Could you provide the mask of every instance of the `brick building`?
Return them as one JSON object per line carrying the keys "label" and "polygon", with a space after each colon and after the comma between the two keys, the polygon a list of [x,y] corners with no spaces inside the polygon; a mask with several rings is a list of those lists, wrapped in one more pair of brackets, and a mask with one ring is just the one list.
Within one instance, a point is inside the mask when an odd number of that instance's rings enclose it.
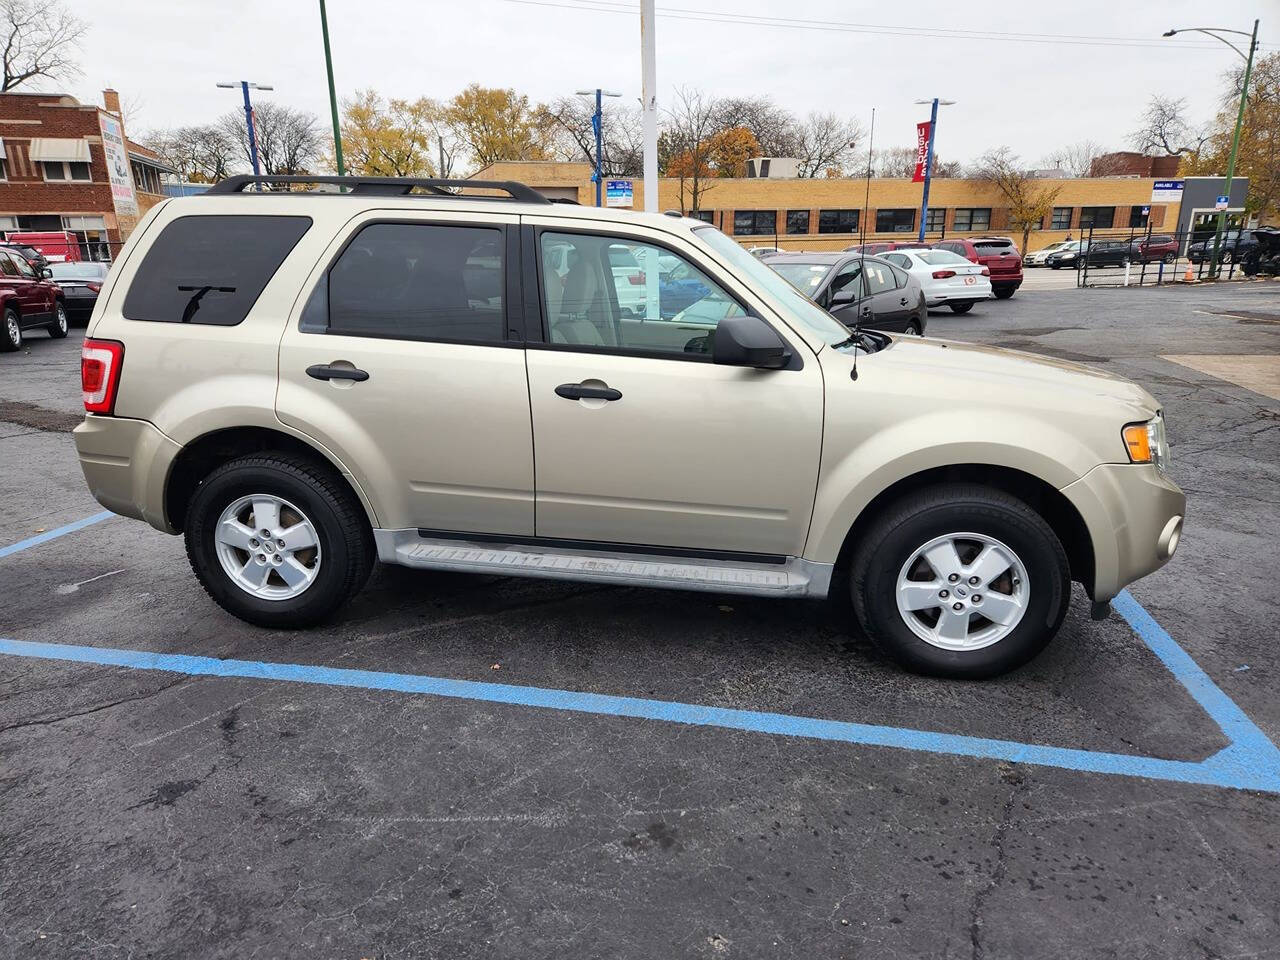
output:
{"label": "brick building", "polygon": [[1125,176],[1160,179],[1173,179],[1177,177],[1181,158],[1177,156],[1153,156],[1141,153],[1124,151],[1104,154],[1095,158],[1090,165],[1090,177],[1108,177]]}
{"label": "brick building", "polygon": [[[922,185],[905,179],[871,179],[870,188],[864,179],[713,178],[701,181],[697,215],[745,244],[809,250],[838,250],[859,240],[865,224],[866,239],[911,239],[918,233]],[[1180,203],[1152,203],[1153,178],[1121,177],[1037,179],[1037,188],[1058,191],[1052,210],[1030,237],[1028,248],[1032,251],[1091,229],[1120,231],[1173,230],[1180,224]],[[926,238],[989,234],[1014,235],[1021,247],[1021,231],[1010,226],[1008,204],[994,184],[982,180],[937,178],[932,181]],[[595,203],[589,164],[554,162],[499,162],[475,174],[477,178],[521,181],[553,197],[574,199],[583,204]],[[691,183],[669,178],[660,178],[658,209],[692,211]],[[643,183],[634,178],[634,209],[643,209]]]}
{"label": "brick building", "polygon": [[79,237],[82,256],[88,259],[110,259],[148,208],[165,198],[161,177],[174,171],[151,151],[126,139],[117,92],[108,90],[103,93],[104,107],[81,103],[69,95],[19,92],[0,93],[0,233],[35,231],[72,231]]}

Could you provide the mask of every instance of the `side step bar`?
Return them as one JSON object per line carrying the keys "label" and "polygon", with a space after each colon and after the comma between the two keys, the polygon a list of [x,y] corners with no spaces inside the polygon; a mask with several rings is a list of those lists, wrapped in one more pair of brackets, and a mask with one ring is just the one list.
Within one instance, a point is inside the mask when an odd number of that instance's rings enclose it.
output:
{"label": "side step bar", "polygon": [[551,546],[435,539],[420,536],[417,530],[374,530],[379,560],[415,568],[496,575],[534,577],[713,592],[792,597],[823,597],[828,593],[833,566],[789,556],[783,563],[757,563],[611,551],[573,550]]}

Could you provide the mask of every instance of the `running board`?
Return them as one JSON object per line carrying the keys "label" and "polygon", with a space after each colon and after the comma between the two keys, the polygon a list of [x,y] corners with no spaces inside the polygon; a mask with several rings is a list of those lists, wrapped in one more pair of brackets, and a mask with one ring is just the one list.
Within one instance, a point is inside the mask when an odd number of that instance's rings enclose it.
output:
{"label": "running board", "polygon": [[374,530],[380,561],[416,568],[507,576],[520,576],[711,592],[794,597],[826,597],[833,566],[788,556],[782,563],[755,563],[739,560],[720,560],[616,551],[574,550],[550,546],[423,538],[413,530]]}

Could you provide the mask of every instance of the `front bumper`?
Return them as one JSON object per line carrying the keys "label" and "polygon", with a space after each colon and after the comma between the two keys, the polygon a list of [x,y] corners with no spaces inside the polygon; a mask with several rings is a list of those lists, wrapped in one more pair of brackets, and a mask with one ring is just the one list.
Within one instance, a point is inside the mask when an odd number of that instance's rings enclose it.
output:
{"label": "front bumper", "polygon": [[181,447],[147,421],[120,417],[89,415],[73,432],[82,471],[92,494],[104,507],[120,515],[142,520],[163,532],[176,533],[168,524],[164,508],[164,491],[169,469]]}
{"label": "front bumper", "polygon": [[1102,464],[1061,490],[1080,513],[1089,531],[1094,553],[1094,575],[1090,593],[1095,602],[1109,601],[1127,585],[1157,570],[1171,558],[1180,542],[1187,500],[1180,488],[1150,464]]}

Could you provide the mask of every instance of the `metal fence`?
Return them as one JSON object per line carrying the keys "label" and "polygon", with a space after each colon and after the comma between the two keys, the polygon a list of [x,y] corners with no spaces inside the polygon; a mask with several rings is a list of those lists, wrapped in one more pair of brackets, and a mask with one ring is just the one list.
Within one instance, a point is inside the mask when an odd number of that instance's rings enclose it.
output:
{"label": "metal fence", "polygon": [[[1199,227],[1188,231],[1162,231],[1157,229],[1103,230],[1087,229],[1080,235],[1083,249],[1078,252],[1073,265],[1079,287],[1144,286],[1210,279],[1214,245],[1214,229]],[[1218,279],[1229,280],[1243,276],[1239,262],[1253,243],[1251,230],[1232,226],[1224,230],[1219,247]]]}

